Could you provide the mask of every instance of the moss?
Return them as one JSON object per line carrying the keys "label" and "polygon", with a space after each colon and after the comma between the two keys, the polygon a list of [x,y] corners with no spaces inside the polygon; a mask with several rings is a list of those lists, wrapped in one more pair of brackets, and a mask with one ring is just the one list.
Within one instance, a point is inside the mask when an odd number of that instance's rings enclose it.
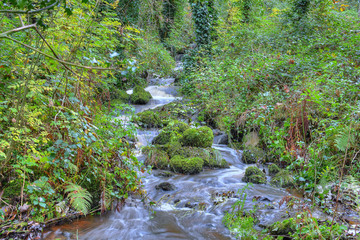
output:
{"label": "moss", "polygon": [[260,160],[265,159],[265,154],[263,150],[257,147],[249,146],[245,148],[243,152],[243,162],[249,164],[255,163],[259,161]]}
{"label": "moss", "polygon": [[135,122],[143,127],[150,128],[156,127],[154,128],[161,127],[162,125],[162,123],[157,113],[151,112],[153,111],[148,110],[148,111],[141,112],[137,114],[137,118],[136,118]]}
{"label": "moss", "polygon": [[202,159],[198,157],[190,158],[185,158],[181,156],[177,155],[173,157],[172,157],[170,161],[170,164],[173,171],[176,172],[186,174],[196,174],[202,171],[203,164],[204,163]]}
{"label": "moss", "polygon": [[152,109],[160,115],[162,119],[184,119],[189,120],[191,115],[195,114],[196,110],[195,111],[194,107],[190,107],[187,103],[183,102],[176,101],[159,107]]}
{"label": "moss", "polygon": [[151,149],[145,150],[147,151],[147,155],[144,163],[146,164],[144,165],[149,165],[156,169],[160,169],[167,170],[169,169],[169,156],[163,151],[154,147],[149,148]]}
{"label": "moss", "polygon": [[133,93],[130,97],[131,103],[136,104],[147,104],[150,100],[152,97],[150,93],[146,91],[145,90],[145,89],[139,86],[136,86],[133,91]]}
{"label": "moss", "polygon": [[124,102],[120,99],[115,99],[111,101],[110,104],[113,108],[114,107],[117,105],[124,104]]}
{"label": "moss", "polygon": [[272,225],[268,227],[269,232],[273,235],[286,235],[284,236],[290,235],[296,231],[296,222],[292,217],[281,222],[276,222],[272,224]]}
{"label": "moss", "polygon": [[153,144],[158,144],[162,145],[167,144],[171,142],[179,142],[182,137],[182,133],[186,131],[190,127],[185,123],[180,121],[176,121],[171,123],[160,132],[158,136],[156,136],[153,140]]}
{"label": "moss", "polygon": [[214,136],[212,130],[208,127],[204,126],[197,129],[194,128],[186,130],[183,135],[183,137],[181,141],[184,146],[202,147],[204,148],[211,147],[213,142]]}
{"label": "moss", "polygon": [[224,159],[223,159],[221,154],[218,150],[210,148],[211,149],[206,149],[210,152],[209,157],[207,161],[205,159],[204,166],[211,168],[228,168],[229,166],[228,162]]}
{"label": "moss", "polygon": [[252,167],[248,167],[245,172],[245,175],[242,180],[245,182],[251,182],[257,184],[262,184],[266,183],[266,178],[265,173],[258,168],[254,166],[250,166]]}
{"label": "moss", "polygon": [[289,172],[290,171],[284,170],[282,170],[279,172],[271,179],[270,184],[277,187],[283,187],[281,188],[289,187],[293,187],[294,185],[294,180],[292,176]]}
{"label": "moss", "polygon": [[270,176],[274,176],[282,170],[275,164],[271,164],[268,168],[269,170],[269,174]]}
{"label": "moss", "polygon": [[116,89],[111,89],[110,92],[110,99],[113,100],[119,100],[123,103],[128,103],[130,98],[130,95],[126,93],[126,91],[115,88]]}

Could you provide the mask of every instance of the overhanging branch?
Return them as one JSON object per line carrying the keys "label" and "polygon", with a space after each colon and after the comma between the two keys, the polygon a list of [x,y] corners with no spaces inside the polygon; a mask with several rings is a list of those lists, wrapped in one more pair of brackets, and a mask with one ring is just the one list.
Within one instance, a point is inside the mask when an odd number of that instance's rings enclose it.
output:
{"label": "overhanging branch", "polygon": [[2,36],[1,34],[0,37],[0,38],[4,38],[10,40],[19,44],[43,55],[54,60],[67,65],[76,67],[81,68],[92,70],[117,70],[114,68],[107,68],[95,67],[85,66],[69,62],[65,61],[62,60],[45,53],[29,45],[23,43],[6,35]]}
{"label": "overhanging branch", "polygon": [[40,9],[32,10],[24,11],[26,10],[0,10],[0,13],[5,13],[22,14],[32,14],[39,13],[39,12],[47,10],[55,6],[59,3],[59,0],[57,0],[57,1],[50,5]]}

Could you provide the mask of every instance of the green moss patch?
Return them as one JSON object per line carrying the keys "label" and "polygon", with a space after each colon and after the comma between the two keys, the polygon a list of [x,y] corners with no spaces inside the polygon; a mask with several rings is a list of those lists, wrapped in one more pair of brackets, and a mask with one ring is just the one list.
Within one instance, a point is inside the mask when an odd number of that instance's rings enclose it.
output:
{"label": "green moss patch", "polygon": [[275,164],[272,164],[268,167],[269,173],[270,176],[274,176],[282,170]]}
{"label": "green moss patch", "polygon": [[252,167],[248,167],[245,172],[245,175],[242,180],[245,182],[249,182],[257,184],[262,184],[266,183],[266,178],[265,173],[258,168],[254,166],[250,166]]}
{"label": "green moss patch", "polygon": [[214,139],[214,136],[212,130],[208,127],[204,126],[197,129],[194,128],[186,130],[183,135],[183,138],[181,139],[182,143],[184,146],[201,147],[205,148],[210,147],[211,147]]}
{"label": "green moss patch", "polygon": [[149,111],[146,111],[138,113],[136,118],[135,121],[137,124],[145,128],[154,128],[161,127],[162,125],[162,123],[157,113],[147,110]]}
{"label": "green moss patch", "polygon": [[136,86],[133,91],[133,93],[130,97],[131,103],[134,104],[147,104],[150,100],[152,97],[150,93],[143,88],[139,86]]}
{"label": "green moss patch", "polygon": [[200,173],[203,167],[203,163],[204,163],[202,159],[198,157],[192,158],[185,158],[181,156],[177,155],[170,159],[170,164],[173,171],[178,173],[189,174],[195,174]]}
{"label": "green moss patch", "polygon": [[271,179],[270,184],[277,187],[283,187],[281,188],[289,187],[293,187],[294,185],[294,181],[293,176],[289,173],[290,172],[286,170],[282,170],[279,172]]}
{"label": "green moss patch", "polygon": [[167,170],[169,169],[169,158],[167,154],[163,151],[154,147],[145,150],[146,152],[146,154],[145,165],[149,165],[156,169],[160,169]]}

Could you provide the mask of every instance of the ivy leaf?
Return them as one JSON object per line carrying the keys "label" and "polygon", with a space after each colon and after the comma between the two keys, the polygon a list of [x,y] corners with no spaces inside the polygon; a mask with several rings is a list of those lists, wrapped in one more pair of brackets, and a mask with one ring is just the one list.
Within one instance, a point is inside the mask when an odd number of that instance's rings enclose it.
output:
{"label": "ivy leaf", "polygon": [[66,7],[65,8],[65,13],[69,16],[73,15],[72,14],[72,8]]}

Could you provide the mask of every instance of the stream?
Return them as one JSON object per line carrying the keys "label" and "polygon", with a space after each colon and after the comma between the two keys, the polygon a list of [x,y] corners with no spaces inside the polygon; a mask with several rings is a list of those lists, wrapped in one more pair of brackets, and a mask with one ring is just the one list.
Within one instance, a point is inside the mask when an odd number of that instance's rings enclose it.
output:
{"label": "stream", "polygon": [[[151,174],[143,173],[143,184],[149,198],[158,203],[151,208],[135,197],[130,197],[121,211],[108,213],[102,216],[91,216],[79,219],[67,224],[52,227],[43,235],[43,239],[158,239],[233,239],[229,231],[222,222],[223,216],[239,198],[237,191],[247,185],[242,179],[246,168],[252,165],[242,163],[242,152],[231,148],[226,145],[213,144],[213,148],[219,150],[226,161],[230,163],[230,168],[224,169],[205,169],[198,175],[187,175],[175,174],[171,176],[161,175],[162,170],[153,170]],[[249,187],[245,204],[245,209],[252,209],[255,204],[259,207],[258,216],[259,222],[258,226],[265,226],[282,219],[285,213],[285,208],[278,205],[279,201],[284,197],[290,195],[288,191],[263,184],[255,184]],[[146,88],[154,97],[147,105],[134,105],[136,113],[142,111],[164,105],[177,99],[177,89],[173,84],[174,78],[164,78]],[[158,133],[158,129],[138,130],[137,150],[149,144]],[[169,182],[175,186],[175,190],[169,191],[157,190],[155,186],[164,182]],[[143,160],[144,156],[138,153],[138,159]],[[253,201],[254,197],[258,201]]]}

